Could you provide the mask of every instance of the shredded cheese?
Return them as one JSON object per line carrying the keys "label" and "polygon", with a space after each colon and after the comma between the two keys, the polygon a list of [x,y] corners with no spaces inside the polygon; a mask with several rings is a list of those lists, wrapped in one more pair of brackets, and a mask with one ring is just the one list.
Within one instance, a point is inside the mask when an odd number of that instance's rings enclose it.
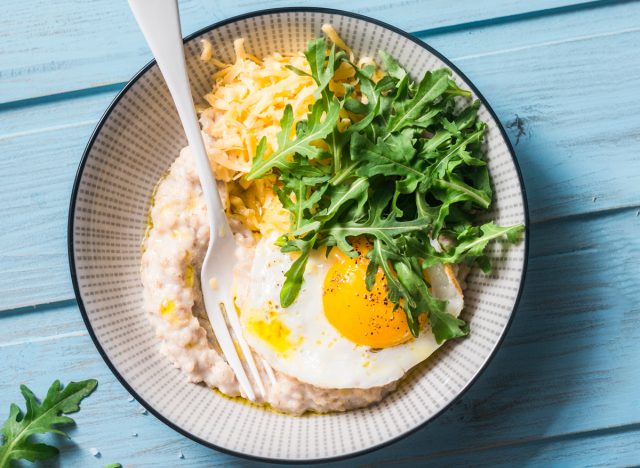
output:
{"label": "shredded cheese", "polygon": [[334,44],[338,47],[344,50],[349,56],[350,61],[354,63],[354,55],[352,49],[347,46],[344,42],[339,36],[331,24],[323,24],[321,29]]}
{"label": "shredded cheese", "polygon": [[[252,231],[262,234],[275,230],[283,232],[289,229],[290,215],[280,202],[272,188],[276,181],[273,176],[250,182],[241,177],[250,170],[258,142],[264,135],[267,143],[266,158],[272,153],[277,145],[276,137],[280,130],[280,121],[286,106],[291,105],[295,121],[299,121],[305,117],[314,101],[314,91],[318,88],[310,76],[299,75],[288,67],[296,68],[310,73],[308,62],[302,53],[288,54],[275,53],[261,59],[245,51],[244,38],[234,40],[235,62],[228,65],[213,57],[213,47],[210,41],[202,40],[201,59],[215,66],[216,70],[213,74],[214,85],[212,91],[204,96],[209,108],[198,108],[207,151],[216,179],[225,182],[223,198],[229,216],[236,219]],[[338,96],[344,95],[346,83],[358,89],[354,69],[344,62],[337,70],[329,87]],[[321,28],[332,42],[347,53],[353,62],[353,53],[329,24]],[[350,115],[343,109],[338,127],[342,130],[351,124]]]}
{"label": "shredded cheese", "polygon": [[200,59],[203,61],[207,61],[211,60],[213,52],[213,48],[212,43],[207,39],[203,39],[205,40],[201,40],[202,49]]}

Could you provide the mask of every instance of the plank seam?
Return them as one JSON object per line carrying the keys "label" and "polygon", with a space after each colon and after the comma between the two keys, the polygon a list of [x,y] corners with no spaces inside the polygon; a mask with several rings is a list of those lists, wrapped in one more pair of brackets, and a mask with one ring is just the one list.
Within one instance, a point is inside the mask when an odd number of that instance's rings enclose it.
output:
{"label": "plank seam", "polygon": [[[553,222],[562,222],[566,220],[588,220],[594,217],[615,215],[627,212],[632,216],[640,217],[640,205],[635,205],[609,208],[583,213],[573,214],[539,220],[530,223],[531,227]],[[76,304],[75,296],[67,299],[63,299],[53,302],[43,303],[31,305],[23,305],[9,308],[11,309],[0,310],[0,318],[12,314],[16,315],[40,311],[52,308],[58,308],[71,306]],[[582,252],[581,251],[561,252],[550,254],[530,255],[529,260],[531,261],[543,258],[549,258]]]}
{"label": "plank seam", "polygon": [[[522,438],[488,445],[456,450],[437,452],[424,456],[400,458],[396,458],[381,463],[392,464],[401,464],[409,462],[423,461],[485,451],[495,449],[518,447],[530,445],[540,445],[551,442],[560,442],[573,440],[583,438],[590,438],[609,435],[613,435],[640,430],[640,422],[620,425],[582,431],[571,432],[543,437]],[[376,466],[371,464],[359,465],[365,467],[371,467]]]}
{"label": "plank seam", "polygon": [[8,110],[15,110],[20,108],[45,104],[50,104],[70,99],[86,97],[109,92],[120,92],[127,82],[116,82],[93,87],[64,91],[59,93],[33,97],[0,103],[0,112]]}
{"label": "plank seam", "polygon": [[19,138],[32,135],[63,130],[85,126],[96,125],[97,121],[95,118],[91,120],[82,121],[61,125],[35,129],[12,133],[0,136],[0,142],[8,140],[15,138]]}
{"label": "plank seam", "polygon": [[16,305],[10,309],[0,310],[0,317],[6,317],[10,315],[22,315],[28,313],[38,312],[53,309],[59,309],[73,306],[77,304],[75,297],[71,298],[63,299],[30,305]]}
{"label": "plank seam", "polygon": [[472,59],[481,58],[505,54],[546,47],[584,41],[594,39],[621,35],[640,31],[640,28],[629,28],[621,30],[585,36],[578,36],[573,38],[551,41],[506,49],[478,54],[474,54],[452,58],[452,61],[462,61]]}
{"label": "plank seam", "polygon": [[75,337],[84,336],[88,336],[88,332],[86,329],[72,332],[64,333],[55,335],[35,337],[21,340],[17,340],[4,343],[0,343],[0,348],[6,348],[14,346],[18,346],[27,344],[40,343],[50,341],[55,341]]}
{"label": "plank seam", "polygon": [[[548,16],[573,13],[585,10],[612,6],[620,4],[633,3],[639,0],[594,0],[581,3],[556,7],[496,17],[474,21],[470,21],[443,26],[408,32],[415,36],[426,36],[505,24],[533,19]],[[102,92],[114,90],[118,91],[125,86],[127,82],[118,82],[92,87],[66,91],[59,93],[33,97],[19,100],[0,103],[0,111],[34,105],[54,102],[70,98],[95,94]]]}
{"label": "plank seam", "polygon": [[437,27],[410,32],[415,35],[423,35],[427,36],[472,29],[476,29],[489,26],[500,25],[535,19],[547,16],[551,16],[574,13],[586,10],[613,6],[621,4],[633,3],[639,0],[595,0],[571,5],[567,5],[496,17]]}
{"label": "plank seam", "polygon": [[591,211],[580,213],[576,213],[539,219],[531,223],[532,226],[557,222],[579,220],[587,220],[601,216],[606,216],[624,213],[626,211],[633,212],[636,217],[640,217],[640,201],[638,204],[634,204],[621,206],[617,206]]}
{"label": "plank seam", "polygon": [[[31,98],[3,103],[0,103],[0,112],[7,110],[15,110],[24,107],[44,105],[66,100],[85,97],[89,97],[103,93],[112,92],[119,92],[128,82],[117,82],[111,84],[83,89],[67,91],[62,93]],[[627,34],[631,33],[640,32],[640,28],[629,28],[621,30],[570,38],[546,42],[476,54],[465,55],[451,58],[451,61],[455,62],[500,55],[553,46]],[[0,136],[0,142],[12,139],[46,132],[63,130],[88,125],[95,125],[98,120],[92,119],[63,125],[12,133]]]}

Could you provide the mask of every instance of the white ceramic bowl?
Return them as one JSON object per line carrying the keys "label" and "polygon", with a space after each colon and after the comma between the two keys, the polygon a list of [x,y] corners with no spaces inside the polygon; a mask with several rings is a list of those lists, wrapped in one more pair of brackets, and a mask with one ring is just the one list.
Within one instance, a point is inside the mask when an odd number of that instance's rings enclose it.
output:
{"label": "white ceramic bowl", "polygon": [[[69,250],[71,273],[80,310],[95,344],[114,374],[139,402],[172,428],[204,445],[243,456],[282,461],[314,461],[347,456],[371,450],[402,437],[436,417],[471,385],[494,353],[506,331],[519,298],[526,266],[527,240],[503,251],[498,244],[489,249],[496,267],[490,277],[474,270],[468,280],[464,317],[472,326],[469,338],[448,343],[408,377],[398,390],[378,405],[351,412],[313,417],[293,417],[270,412],[227,400],[202,385],[190,384],[157,350],[157,342],[143,312],[140,276],[140,248],[152,189],[186,143],[178,118],[155,62],[144,67],[113,101],[93,133],[82,159],[73,190],[69,218]],[[377,50],[384,49],[405,65],[414,77],[419,77],[428,69],[446,66],[453,70],[456,81],[470,89],[483,101],[479,116],[488,123],[487,154],[495,192],[493,211],[486,216],[501,224],[527,223],[526,201],[516,160],[503,130],[491,109],[468,80],[436,51],[398,29],[358,15],[328,9],[296,8],[257,12],[226,20],[191,35],[184,41],[194,97],[203,96],[210,88],[210,69],[199,60],[200,39],[209,38],[214,45],[214,55],[228,62],[233,58],[232,40],[244,36],[247,48],[259,57],[275,51],[303,51],[308,40],[321,34],[321,25],[330,22],[358,55],[376,56]]]}

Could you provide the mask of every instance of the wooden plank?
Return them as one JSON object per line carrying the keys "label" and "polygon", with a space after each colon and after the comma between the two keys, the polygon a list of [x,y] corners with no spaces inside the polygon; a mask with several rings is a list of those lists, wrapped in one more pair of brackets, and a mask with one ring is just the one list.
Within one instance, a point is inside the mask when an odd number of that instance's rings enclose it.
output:
{"label": "wooden plank", "polygon": [[[62,325],[65,330],[69,327],[77,329],[77,333],[64,332],[51,335],[50,325],[47,336],[38,337],[33,335],[20,339],[11,336],[9,342],[0,340],[0,353],[2,357],[2,375],[10,375],[13,380],[0,383],[0,421],[5,419],[10,402],[15,402],[24,408],[24,403],[19,391],[19,383],[25,383],[41,398],[53,380],[57,378],[64,383],[90,378],[98,378],[99,386],[95,393],[82,403],[82,410],[73,416],[78,425],[70,430],[71,440],[58,437],[42,437],[42,441],[50,441],[62,447],[61,466],[100,467],[107,463],[120,462],[126,466],[159,466],[159,462],[167,466],[174,462],[181,462],[177,455],[181,449],[187,463],[215,461],[219,463],[234,461],[234,457],[225,457],[189,441],[167,427],[150,414],[142,414],[141,407],[136,401],[129,401],[129,394],[118,382],[99,356],[81,322],[77,307],[73,306],[53,311],[37,312],[26,315],[27,321],[19,321],[19,333],[37,325],[41,320]],[[3,332],[7,323],[12,324],[11,318],[2,317]],[[100,457],[94,457],[91,452],[92,447],[100,451]],[[51,466],[44,463],[35,466]]]}
{"label": "wooden plank", "polygon": [[[309,2],[308,6],[320,6],[339,9],[344,9],[385,21],[410,32],[462,28],[466,25],[508,19],[512,19],[542,15],[563,11],[573,11],[584,8],[590,8],[610,2],[570,0],[546,0],[528,4],[524,2],[511,2],[507,0],[498,0],[482,4],[467,0],[455,2],[449,2],[445,0],[431,0],[427,5],[419,0],[376,2],[357,0],[347,3],[332,0],[319,2]],[[263,0],[242,0],[232,3],[219,0],[213,4],[228,17],[266,8]],[[287,7],[292,5],[286,0],[276,0],[269,3],[269,7]],[[297,5],[305,5],[308,3],[304,2]]]}
{"label": "wooden plank", "polygon": [[640,449],[640,428],[636,425],[619,427],[564,437],[545,439],[503,447],[498,447],[477,451],[471,450],[439,455],[434,457],[412,456],[413,449],[408,446],[405,454],[398,454],[397,458],[387,459],[387,451],[382,451],[376,456],[367,457],[373,462],[367,466],[413,467],[427,463],[431,467],[472,466],[477,467],[551,466],[594,467],[612,467],[637,466]]}
{"label": "wooden plank", "polygon": [[7,295],[0,299],[0,308],[19,307],[69,299],[73,297],[66,252],[66,220],[73,179],[83,150],[97,120],[113,96],[111,92],[40,106],[27,107],[17,112],[0,113],[0,125],[10,133],[0,137],[0,171],[5,182],[0,189],[0,197],[3,201],[0,213],[5,218],[0,239],[3,249],[1,255],[3,267],[0,271],[0,290]]}
{"label": "wooden plank", "polygon": [[[125,81],[151,57],[125,2],[99,0],[91,2],[90,8],[73,0],[48,1],[38,0],[29,2],[11,1],[3,3],[4,28],[0,36],[0,103],[26,99]],[[337,0],[314,2],[303,0],[297,5],[307,5],[345,8],[381,19],[411,31],[460,25],[470,22],[486,21],[497,17],[530,15],[542,11],[596,5],[605,2],[582,0],[541,0],[534,3],[497,0],[488,5],[469,0],[451,2],[440,0],[429,2],[429,8],[424,8],[419,0],[396,0],[383,3],[366,0],[354,0],[347,5]],[[230,16],[267,6],[262,0],[246,0],[238,2],[195,0],[180,0],[183,30],[186,34]],[[268,7],[291,5],[285,0],[269,2]]]}
{"label": "wooden plank", "polygon": [[[388,463],[399,461],[408,466],[422,460],[444,465],[483,460],[500,463],[510,460],[552,460],[550,453],[560,453],[563,439],[572,457],[589,444],[598,446],[600,428],[633,425],[630,436],[604,431],[602,445],[620,439],[619,465],[630,458],[640,422],[640,407],[634,404],[640,372],[635,360],[640,352],[640,295],[633,272],[640,261],[640,244],[634,242],[640,223],[634,209],[592,217],[567,219],[534,225],[532,235],[532,256],[523,300],[503,346],[486,371],[460,401],[430,425],[384,451],[357,459],[357,463]],[[78,417],[78,428],[73,430],[73,443],[65,443],[65,465],[98,466],[87,451],[94,446],[102,452],[100,463],[116,461],[137,466],[171,462],[182,449],[187,464],[227,464],[236,460],[199,447],[166,428],[149,415],[141,415],[136,404],[127,402],[127,394],[107,369],[87,335],[75,304],[65,304],[54,308],[43,307],[28,313],[14,313],[0,317],[0,353],[4,364],[0,369],[0,415],[4,415],[10,401],[19,401],[17,384],[24,381],[41,395],[55,376],[65,381],[94,377],[100,379],[99,391],[87,401]],[[581,460],[596,454],[587,450]],[[612,249],[611,245],[622,245],[625,249]]]}
{"label": "wooden plank", "polygon": [[[553,22],[553,43],[540,46],[547,34],[544,21],[535,19],[515,25],[503,25],[473,30],[473,41],[464,32],[430,37],[429,41],[453,56],[459,49],[461,66],[488,96],[504,125],[510,125],[517,114],[523,121],[525,134],[518,138],[516,126],[509,129],[522,168],[528,192],[533,222],[559,217],[640,205],[637,181],[640,176],[640,142],[634,136],[640,127],[640,117],[632,113],[620,119],[620,108],[640,108],[640,93],[630,91],[637,88],[637,82],[628,81],[640,75],[640,61],[635,58],[633,44],[640,42],[640,32],[626,32],[636,13],[640,15],[640,3],[624,9],[620,6],[599,11],[597,17],[588,12],[577,13],[575,18],[563,24]],[[5,267],[0,273],[0,310],[73,298],[67,269],[66,250],[66,217],[73,174],[92,128],[115,93],[109,89],[96,94],[80,94],[64,100],[17,107],[0,112],[0,169],[7,182],[0,187],[0,217],[5,220],[0,236]],[[514,37],[515,50],[502,51],[505,36]],[[593,38],[579,36],[583,24],[592,24]],[[598,90],[608,83],[615,83],[604,97]],[[617,34],[604,34],[611,30],[624,31]],[[481,56],[468,57],[473,50]],[[27,243],[24,232],[31,233]]]}
{"label": "wooden plank", "polygon": [[[595,12],[589,11],[552,18],[538,18],[523,22],[473,30],[423,37],[426,41],[451,58],[476,85],[495,109],[514,143],[528,192],[532,219],[536,221],[621,206],[640,205],[638,186],[640,162],[639,144],[640,118],[627,112],[621,117],[621,109],[636,109],[640,104],[640,86],[636,77],[640,75],[640,61],[638,57],[640,2],[629,5],[619,5]],[[584,34],[584,24],[589,24],[589,34]]]}

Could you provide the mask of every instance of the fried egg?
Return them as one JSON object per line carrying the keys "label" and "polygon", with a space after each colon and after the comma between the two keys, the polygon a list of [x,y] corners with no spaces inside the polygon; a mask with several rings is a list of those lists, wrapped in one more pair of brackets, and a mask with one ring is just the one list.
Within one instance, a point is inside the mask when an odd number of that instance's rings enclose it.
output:
{"label": "fried egg", "polygon": [[[293,304],[286,308],[281,307],[279,296],[285,273],[296,258],[295,254],[283,253],[275,244],[276,234],[262,238],[256,245],[249,272],[242,272],[243,284],[236,285],[236,300],[244,335],[253,350],[274,368],[305,383],[324,388],[370,388],[384,385],[400,379],[413,367],[423,361],[439,347],[427,325],[416,339],[410,333],[404,311],[395,308],[387,298],[385,276],[379,269],[374,288],[369,292],[365,286],[365,274],[369,260],[363,255],[352,259],[336,248],[327,258],[323,249],[313,252],[308,261],[301,290]],[[463,294],[450,266],[437,265],[425,272],[434,296],[448,301],[447,311],[457,317],[463,306]],[[363,243],[358,250],[365,254],[366,247]]]}

